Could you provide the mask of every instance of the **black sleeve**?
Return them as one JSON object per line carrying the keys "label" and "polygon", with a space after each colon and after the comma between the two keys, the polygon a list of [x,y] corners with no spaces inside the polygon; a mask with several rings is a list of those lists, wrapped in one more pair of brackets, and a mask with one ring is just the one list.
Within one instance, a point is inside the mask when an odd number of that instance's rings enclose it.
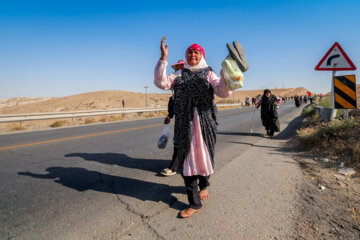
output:
{"label": "black sleeve", "polygon": [[174,104],[173,99],[171,96],[168,103],[168,116],[169,118],[173,118],[174,114]]}

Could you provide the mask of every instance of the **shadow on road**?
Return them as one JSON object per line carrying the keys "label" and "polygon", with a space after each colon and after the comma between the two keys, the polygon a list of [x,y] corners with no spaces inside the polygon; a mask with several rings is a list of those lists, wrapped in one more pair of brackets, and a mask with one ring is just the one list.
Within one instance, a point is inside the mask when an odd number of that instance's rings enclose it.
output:
{"label": "shadow on road", "polygon": [[270,148],[279,149],[276,147],[268,146],[253,144],[254,143],[239,142],[231,142],[229,143],[234,143],[238,144],[247,145],[255,147]]}
{"label": "shadow on road", "polygon": [[66,187],[74,189],[78,191],[84,191],[91,190],[101,192],[127,196],[135,198],[144,201],[152,201],[157,202],[161,201],[178,210],[184,209],[187,205],[183,204],[174,204],[178,199],[170,194],[175,193],[184,193],[185,191],[184,187],[172,186],[129,178],[111,175],[76,167],[51,167],[46,169],[47,174],[40,174],[28,172],[18,172],[19,175],[28,176],[41,179],[55,179],[55,182],[61,184]]}
{"label": "shadow on road", "polygon": [[262,137],[264,136],[264,134],[258,133],[254,133],[238,132],[217,132],[217,134],[224,135],[230,135],[243,136],[247,136]]}
{"label": "shadow on road", "polygon": [[295,135],[296,131],[301,125],[303,118],[301,115],[295,118],[289,123],[287,127],[274,137],[274,139],[288,140],[289,139],[293,136]]}
{"label": "shadow on road", "polygon": [[112,165],[116,165],[129,168],[139,169],[156,173],[159,173],[162,169],[166,167],[170,164],[170,160],[147,159],[139,158],[134,158],[130,157],[125,154],[117,153],[72,153],[64,155],[67,158],[75,157],[79,157],[85,160],[98,162],[104,164]]}

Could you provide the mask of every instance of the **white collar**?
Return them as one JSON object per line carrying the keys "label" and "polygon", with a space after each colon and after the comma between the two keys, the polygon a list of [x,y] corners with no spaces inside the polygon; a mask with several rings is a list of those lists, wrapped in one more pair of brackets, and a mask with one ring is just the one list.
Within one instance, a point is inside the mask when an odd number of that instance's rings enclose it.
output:
{"label": "white collar", "polygon": [[187,69],[192,70],[190,71],[194,71],[208,67],[208,66],[203,56],[202,57],[200,61],[197,65],[193,66],[188,65],[187,62],[184,64],[184,68]]}

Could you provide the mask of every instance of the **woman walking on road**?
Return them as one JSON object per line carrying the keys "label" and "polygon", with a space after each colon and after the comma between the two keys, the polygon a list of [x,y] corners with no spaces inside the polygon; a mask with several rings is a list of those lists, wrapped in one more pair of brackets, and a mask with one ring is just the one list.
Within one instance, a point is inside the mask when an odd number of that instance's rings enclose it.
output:
{"label": "woman walking on road", "polygon": [[281,99],[276,97],[276,96],[270,93],[272,92],[268,89],[265,89],[262,97],[259,101],[256,107],[259,108],[261,105],[261,117],[262,123],[265,128],[267,132],[266,133],[269,137],[273,137],[274,133],[280,131],[280,125],[278,117],[277,108],[281,103]]}
{"label": "woman walking on road", "polygon": [[196,44],[191,45],[187,50],[185,55],[186,59],[185,68],[169,75],[166,74],[168,47],[165,43],[166,36],[161,39],[161,57],[155,68],[154,81],[155,85],[163,90],[174,89],[175,117],[175,135],[178,152],[178,167],[177,172],[182,175],[185,183],[189,203],[189,207],[180,212],[180,216],[184,218],[190,217],[202,208],[201,200],[206,200],[208,197],[209,176],[214,173],[214,150],[216,139],[216,130],[217,126],[216,115],[216,107],[214,103],[214,92],[217,96],[225,98],[230,95],[224,77],[219,78],[206,63],[204,50],[200,45]]}
{"label": "woman walking on road", "polygon": [[296,95],[295,98],[295,103],[296,107],[298,107],[299,108],[301,104],[301,102],[300,97]]}

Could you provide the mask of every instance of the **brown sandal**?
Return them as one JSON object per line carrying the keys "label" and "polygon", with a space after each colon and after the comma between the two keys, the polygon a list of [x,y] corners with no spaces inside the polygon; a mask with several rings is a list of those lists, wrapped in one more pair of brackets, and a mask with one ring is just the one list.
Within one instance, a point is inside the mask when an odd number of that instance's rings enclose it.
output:
{"label": "brown sandal", "polygon": [[195,213],[200,211],[200,209],[196,209],[188,208],[186,209],[185,209],[180,212],[180,216],[183,218],[188,218],[190,217]]}

